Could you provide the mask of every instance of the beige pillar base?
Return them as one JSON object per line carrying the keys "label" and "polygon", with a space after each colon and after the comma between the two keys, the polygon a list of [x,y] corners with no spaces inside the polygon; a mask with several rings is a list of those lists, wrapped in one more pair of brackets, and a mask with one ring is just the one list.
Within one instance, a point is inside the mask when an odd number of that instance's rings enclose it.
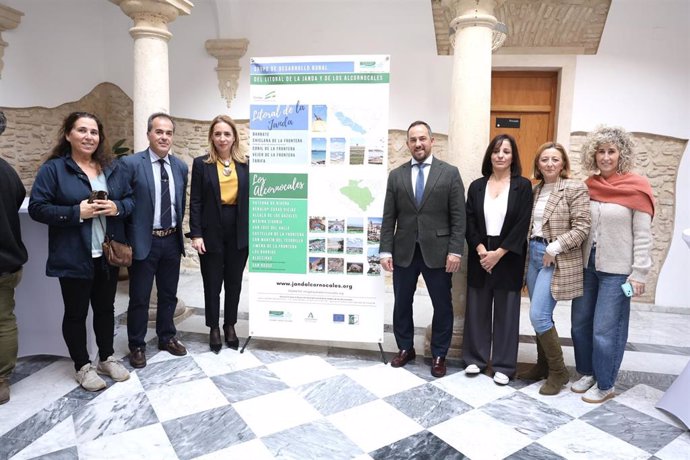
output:
{"label": "beige pillar base", "polygon": [[[178,300],[173,317],[174,322],[178,323],[192,315],[193,312],[191,308],[187,307],[184,302],[184,301],[178,298]],[[151,294],[151,298],[149,306],[148,315],[149,326],[153,326],[155,329],[155,324],[157,313],[157,290],[154,284]]]}
{"label": "beige pillar base", "polygon": [[2,40],[1,33],[7,30],[14,29],[19,25],[21,18],[24,14],[24,13],[4,5],[0,4],[0,78],[4,65],[2,59],[4,55],[4,50],[8,45],[8,43]]}

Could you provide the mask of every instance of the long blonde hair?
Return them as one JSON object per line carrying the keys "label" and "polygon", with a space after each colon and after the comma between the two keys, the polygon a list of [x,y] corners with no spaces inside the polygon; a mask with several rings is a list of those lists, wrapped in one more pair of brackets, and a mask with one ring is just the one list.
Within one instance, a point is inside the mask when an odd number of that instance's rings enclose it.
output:
{"label": "long blonde hair", "polygon": [[213,142],[213,132],[216,124],[223,122],[228,124],[232,130],[234,139],[230,148],[231,158],[238,163],[247,163],[247,158],[245,154],[241,152],[239,145],[239,137],[237,128],[235,122],[228,115],[217,115],[211,122],[208,134],[209,150],[208,148],[209,157],[204,163],[212,164],[219,160],[219,156],[217,151]]}

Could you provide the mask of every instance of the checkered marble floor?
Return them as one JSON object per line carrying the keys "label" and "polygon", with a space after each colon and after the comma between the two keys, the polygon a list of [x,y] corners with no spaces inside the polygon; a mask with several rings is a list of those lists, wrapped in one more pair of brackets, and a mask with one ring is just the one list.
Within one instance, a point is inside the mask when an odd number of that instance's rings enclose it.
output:
{"label": "checkered marble floor", "polygon": [[399,370],[383,364],[378,353],[254,340],[243,354],[225,347],[218,356],[208,351],[207,335],[183,331],[181,338],[191,353],[177,358],[148,346],[149,366],[132,372],[130,380],[120,383],[108,382],[107,390],[90,394],[75,386],[71,361],[54,357],[21,358],[12,382],[12,402],[0,407],[0,459],[269,459],[273,458],[294,459],[548,459],[569,458],[608,459],[690,459],[690,433],[676,420],[653,407],[674,377],[658,375],[648,380],[643,373],[621,372],[618,395],[602,405],[587,404],[567,388],[554,398],[538,395],[539,383],[513,381],[507,386],[497,386],[488,375],[468,376],[456,366],[450,366],[448,376],[434,380],[422,358]]}

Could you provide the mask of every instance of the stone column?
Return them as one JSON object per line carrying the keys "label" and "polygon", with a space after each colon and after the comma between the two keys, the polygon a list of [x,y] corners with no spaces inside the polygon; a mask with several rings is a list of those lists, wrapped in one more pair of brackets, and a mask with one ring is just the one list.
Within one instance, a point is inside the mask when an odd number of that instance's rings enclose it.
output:
{"label": "stone column", "polygon": [[129,31],[134,41],[134,76],[133,99],[133,117],[134,151],[142,150],[148,146],[146,134],[146,122],[149,115],[155,112],[169,112],[169,80],[168,57],[168,42],[172,35],[166,26],[180,15],[190,14],[193,4],[187,0],[109,0],[118,5],[126,15],[133,19],[134,25]]}
{"label": "stone column", "polygon": [[8,43],[2,40],[1,32],[2,32],[16,28],[19,24],[23,13],[19,11],[1,4],[0,5],[0,79],[4,64],[2,60],[4,54],[4,50],[8,45]]}
{"label": "stone column", "polygon": [[226,100],[227,107],[230,108],[236,94],[241,67],[238,60],[245,55],[249,42],[247,39],[208,39],[205,44],[207,52],[218,60],[218,65],[215,70],[217,71],[221,96]]}
{"label": "stone column", "polygon": [[[451,87],[450,114],[448,137],[448,151],[445,158],[449,163],[458,166],[466,189],[472,181],[481,175],[481,165],[483,154],[490,139],[491,73],[492,49],[494,29],[498,21],[492,14],[496,5],[496,0],[442,0],[444,11],[449,20],[451,31],[451,43],[454,49]],[[467,271],[466,256],[463,260],[461,271],[453,277],[454,321],[454,329],[449,358],[459,358],[462,346],[466,299]],[[429,344],[431,325],[427,330],[426,350]]]}

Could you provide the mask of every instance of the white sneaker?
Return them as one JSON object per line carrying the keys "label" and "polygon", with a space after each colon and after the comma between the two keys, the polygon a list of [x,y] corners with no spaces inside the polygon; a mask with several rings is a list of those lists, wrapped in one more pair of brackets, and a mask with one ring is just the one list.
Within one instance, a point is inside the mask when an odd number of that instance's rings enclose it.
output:
{"label": "white sneaker", "polygon": [[475,375],[480,373],[480,369],[477,365],[473,364],[469,364],[465,369],[465,373],[469,375]]}
{"label": "white sneaker", "polygon": [[130,375],[128,370],[117,360],[113,356],[109,356],[105,361],[100,361],[97,366],[96,370],[98,374],[107,375],[113,380],[117,382],[121,382],[129,379]]}
{"label": "white sneaker", "polygon": [[594,386],[595,386],[596,382],[595,378],[593,376],[585,375],[571,385],[571,390],[576,393],[584,393]]}
{"label": "white sneaker", "polygon": [[607,390],[600,390],[596,385],[591,388],[582,396],[582,400],[589,403],[602,403],[615,396],[615,388],[613,387]]}
{"label": "white sneaker", "polygon": [[500,372],[495,372],[493,379],[495,383],[496,383],[500,385],[507,385],[509,382],[509,377],[504,374]]}
{"label": "white sneaker", "polygon": [[97,375],[96,371],[96,367],[89,363],[83,366],[76,374],[76,380],[85,390],[90,391],[98,391],[105,388],[106,384],[104,380]]}

